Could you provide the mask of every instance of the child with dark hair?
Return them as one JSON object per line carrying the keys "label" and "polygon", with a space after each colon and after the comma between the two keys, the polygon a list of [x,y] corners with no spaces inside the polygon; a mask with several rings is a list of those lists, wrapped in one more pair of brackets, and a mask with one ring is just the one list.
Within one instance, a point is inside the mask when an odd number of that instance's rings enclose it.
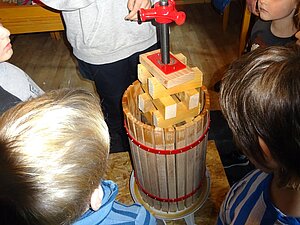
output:
{"label": "child with dark hair", "polygon": [[[300,37],[299,29],[300,17],[300,0],[246,0],[247,6],[251,13],[260,17],[256,21],[251,31],[250,39],[247,47],[244,51],[248,52],[259,47],[280,46],[284,46],[288,44],[300,43],[299,39]],[[232,151],[231,155],[227,154],[230,157],[221,157],[227,159],[223,164],[225,169],[228,169],[237,166],[245,165],[248,160],[244,155],[236,152],[236,148],[231,139],[231,133],[226,123],[222,117],[220,111],[210,113],[212,114],[212,119],[218,119],[217,129],[215,129],[212,124],[211,134],[216,133],[217,138],[216,143],[219,150],[223,148],[226,150],[231,147]],[[219,92],[221,83],[219,80],[214,86],[215,91]],[[237,169],[238,172],[234,171],[229,175],[233,174],[234,182],[236,181],[235,174],[239,174],[241,170]],[[218,115],[214,115],[218,113]]]}
{"label": "child with dark hair", "polygon": [[230,190],[220,209],[218,224],[269,224],[300,224],[300,169],[299,165],[300,153],[300,57],[300,48],[297,44],[286,47],[276,46],[265,48],[259,48],[243,56],[232,64],[222,80],[220,102],[223,113],[233,133],[234,139],[239,148],[257,168],[234,185]]}

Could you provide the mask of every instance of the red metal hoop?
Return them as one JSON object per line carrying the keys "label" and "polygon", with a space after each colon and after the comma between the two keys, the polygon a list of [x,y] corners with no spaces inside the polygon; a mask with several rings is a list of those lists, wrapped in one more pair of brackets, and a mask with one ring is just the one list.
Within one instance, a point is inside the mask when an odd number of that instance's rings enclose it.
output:
{"label": "red metal hoop", "polygon": [[[203,183],[201,182],[199,183],[198,187],[188,194],[177,198],[170,198],[172,199],[166,198],[161,198],[150,193],[142,187],[142,186],[139,182],[136,176],[135,172],[134,170],[134,174],[135,180],[138,186],[145,194],[151,198],[161,202],[178,202],[186,199],[192,196],[201,188]],[[202,176],[202,178],[201,180],[204,178]]]}
{"label": "red metal hoop", "polygon": [[188,151],[192,149],[196,146],[202,142],[202,141],[206,136],[209,130],[210,126],[210,119],[208,119],[207,126],[204,132],[200,137],[200,138],[196,140],[196,141],[189,145],[178,149],[168,150],[162,149],[158,149],[147,146],[141,143],[137,140],[130,134],[126,124],[126,121],[124,121],[124,125],[128,136],[132,142],[140,148],[148,152],[150,152],[156,154],[165,155],[169,155],[181,153]]}

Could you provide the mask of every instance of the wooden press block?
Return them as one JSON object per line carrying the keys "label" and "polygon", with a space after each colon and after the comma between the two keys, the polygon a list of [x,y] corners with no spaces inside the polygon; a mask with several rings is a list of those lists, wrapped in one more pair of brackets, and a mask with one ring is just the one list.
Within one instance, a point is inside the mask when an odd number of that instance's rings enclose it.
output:
{"label": "wooden press block", "polygon": [[166,96],[158,99],[154,99],[153,102],[153,103],[158,110],[163,116],[164,119],[169,119],[173,118],[177,116],[177,104],[174,99],[170,96]]}
{"label": "wooden press block", "polygon": [[145,124],[149,125],[153,125],[153,117],[152,113],[154,112],[150,111],[152,112],[146,112],[141,114],[141,121]]}
{"label": "wooden press block", "polygon": [[169,119],[164,119],[162,114],[159,111],[159,110],[153,112],[153,122],[154,126],[160,127],[162,128],[166,128],[181,122],[192,117],[193,117],[197,116],[200,112],[200,103],[196,108],[189,110],[186,107],[182,102],[181,102],[177,104],[177,113],[176,117]]}
{"label": "wooden press block", "polygon": [[143,113],[148,112],[150,112],[156,110],[155,106],[153,105],[151,96],[147,93],[143,93],[138,96],[138,102],[139,108]]}
{"label": "wooden press block", "polygon": [[148,91],[152,98],[154,99],[170,95],[175,94],[192,89],[201,87],[202,86],[203,76],[202,72],[196,67],[192,68],[194,72],[195,76],[193,80],[184,83],[177,86],[171,88],[167,88],[162,85],[158,80],[156,77],[154,77],[148,78]]}
{"label": "wooden press block", "polygon": [[175,58],[176,58],[181,62],[186,65],[187,65],[187,58],[181,53],[177,53],[179,54],[173,54]]}
{"label": "wooden press block", "polygon": [[170,88],[194,79],[195,75],[193,70],[187,66],[187,67],[181,70],[168,74],[167,75],[158,68],[149,60],[147,56],[154,54],[156,54],[160,52],[160,50],[156,50],[154,51],[148,52],[144,54],[140,55],[140,60],[141,64],[145,66],[147,70],[163,84],[166,88]]}
{"label": "wooden press block", "polygon": [[179,98],[185,105],[189,110],[198,106],[199,104],[200,99],[200,95],[199,91],[195,89],[190,89],[192,90],[189,90],[179,93]]}
{"label": "wooden press block", "polygon": [[[138,80],[142,83],[140,84],[145,84],[147,83],[147,79],[151,77],[152,77],[152,75],[142,64],[138,64]],[[186,65],[187,63],[187,58],[181,53],[174,55],[179,61]]]}
{"label": "wooden press block", "polygon": [[138,64],[138,80],[142,83],[140,84],[145,84],[147,83],[147,79],[153,76],[151,74],[142,64]]}
{"label": "wooden press block", "polygon": [[170,95],[167,89],[160,83],[156,77],[150,77],[152,78],[148,78],[148,91],[152,98],[155,99],[168,96]]}

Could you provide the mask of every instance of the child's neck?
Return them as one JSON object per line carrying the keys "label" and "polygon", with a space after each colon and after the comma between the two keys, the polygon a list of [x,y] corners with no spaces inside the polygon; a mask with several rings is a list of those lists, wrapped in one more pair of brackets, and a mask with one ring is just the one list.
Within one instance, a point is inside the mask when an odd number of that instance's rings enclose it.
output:
{"label": "child's neck", "polygon": [[296,27],[295,27],[293,19],[294,15],[294,9],[288,16],[280,19],[274,20],[272,21],[271,26],[271,32],[276,36],[282,38],[287,38],[293,36],[297,31]]}
{"label": "child's neck", "polygon": [[291,188],[279,188],[276,183],[277,183],[277,177],[274,173],[274,177],[271,182],[270,189],[270,193],[273,204],[283,213],[286,215],[293,217],[300,217],[300,191],[289,189]]}

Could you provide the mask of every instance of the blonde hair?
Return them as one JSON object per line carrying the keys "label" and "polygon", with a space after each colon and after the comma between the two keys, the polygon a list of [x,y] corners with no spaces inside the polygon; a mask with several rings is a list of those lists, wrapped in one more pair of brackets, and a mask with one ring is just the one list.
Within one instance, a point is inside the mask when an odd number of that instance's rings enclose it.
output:
{"label": "blonde hair", "polygon": [[62,89],[49,92],[42,96],[20,104],[4,113],[0,120],[0,131],[1,167],[0,171],[2,180],[1,186],[0,200],[14,206],[19,214],[32,224],[70,224],[84,213],[89,206],[90,197],[94,189],[98,187],[101,178],[103,177],[109,150],[109,132],[99,105],[99,99],[88,92],[83,90]]}

